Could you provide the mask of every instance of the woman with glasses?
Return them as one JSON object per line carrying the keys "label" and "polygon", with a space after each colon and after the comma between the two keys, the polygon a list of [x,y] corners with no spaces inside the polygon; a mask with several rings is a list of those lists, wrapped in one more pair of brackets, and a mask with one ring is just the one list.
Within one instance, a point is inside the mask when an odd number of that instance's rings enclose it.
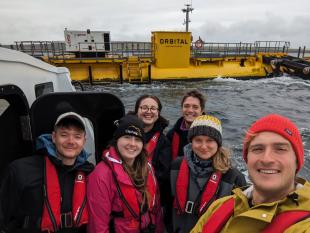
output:
{"label": "woman with glasses", "polygon": [[[136,100],[134,114],[138,116],[138,118],[142,120],[144,124],[144,131],[146,144],[145,147],[148,153],[148,159],[154,167],[155,172],[159,185],[161,198],[161,202],[164,208],[165,216],[171,216],[167,212],[167,210],[172,208],[167,207],[170,202],[170,195],[169,174],[171,159],[171,150],[170,143],[166,136],[164,135],[163,130],[167,127],[169,122],[163,117],[161,115],[162,105],[158,97],[151,95],[142,95]],[[169,218],[165,217],[167,223],[170,221]]]}

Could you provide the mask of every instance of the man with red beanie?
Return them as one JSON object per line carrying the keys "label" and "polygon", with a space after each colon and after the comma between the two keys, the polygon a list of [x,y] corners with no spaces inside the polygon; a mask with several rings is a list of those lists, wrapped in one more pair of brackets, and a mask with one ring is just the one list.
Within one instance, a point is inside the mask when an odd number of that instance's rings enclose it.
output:
{"label": "man with red beanie", "polygon": [[199,220],[195,226],[190,233],[201,232],[207,233],[216,232],[242,233],[249,232],[253,233],[257,232],[272,233],[283,232],[287,233],[306,232],[310,232],[310,183],[297,176],[298,171],[302,168],[304,161],[304,150],[301,136],[297,127],[292,121],[285,117],[275,114],[271,114],[259,119],[251,125],[245,136],[243,144],[243,157],[247,164],[249,176],[253,184],[250,186],[242,189],[238,188],[233,191],[233,195],[219,199],[212,204],[204,215]]}

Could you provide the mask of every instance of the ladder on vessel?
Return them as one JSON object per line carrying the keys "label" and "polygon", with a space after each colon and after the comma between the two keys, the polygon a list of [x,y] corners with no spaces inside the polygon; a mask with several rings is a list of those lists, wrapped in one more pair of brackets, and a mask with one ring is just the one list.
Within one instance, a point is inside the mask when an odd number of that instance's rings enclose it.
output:
{"label": "ladder on vessel", "polygon": [[127,62],[127,68],[128,82],[131,83],[142,83],[144,82],[142,74],[142,69],[141,64],[138,57],[136,56],[129,56]]}

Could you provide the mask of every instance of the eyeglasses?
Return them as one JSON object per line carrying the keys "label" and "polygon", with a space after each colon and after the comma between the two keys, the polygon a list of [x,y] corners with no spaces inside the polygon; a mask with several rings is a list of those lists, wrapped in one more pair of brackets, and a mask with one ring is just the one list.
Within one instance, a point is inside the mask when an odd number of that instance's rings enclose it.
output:
{"label": "eyeglasses", "polygon": [[144,105],[139,107],[140,108],[142,112],[148,112],[149,110],[153,113],[156,113],[158,110],[158,108],[154,106],[148,107],[147,105]]}

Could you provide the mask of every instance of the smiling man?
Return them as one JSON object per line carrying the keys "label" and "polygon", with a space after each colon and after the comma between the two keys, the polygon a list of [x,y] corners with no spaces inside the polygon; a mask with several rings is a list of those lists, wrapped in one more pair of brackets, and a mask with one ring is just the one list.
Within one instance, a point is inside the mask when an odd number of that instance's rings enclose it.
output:
{"label": "smiling man", "polygon": [[191,232],[228,232],[232,233],[259,232],[271,233],[282,232],[290,233],[303,232],[310,232],[310,183],[296,176],[296,175],[303,165],[304,161],[304,150],[301,136],[295,124],[285,117],[274,114],[270,114],[254,122],[247,132],[245,136],[243,147],[243,156],[247,164],[249,175],[253,185],[247,188],[234,190],[234,195],[217,200],[200,219]]}
{"label": "smiling man", "polygon": [[59,116],[56,120],[52,134],[45,134],[38,137],[37,142],[38,155],[23,158],[12,162],[9,166],[8,172],[3,181],[0,192],[1,199],[0,204],[0,232],[29,232],[33,233],[40,232],[56,232],[60,233],[86,232],[86,225],[88,221],[88,216],[86,202],[86,181],[85,176],[92,171],[93,167],[87,160],[88,155],[83,149],[86,140],[85,135],[85,121],[80,115],[74,112],[67,112]]}
{"label": "smiling man", "polygon": [[205,104],[206,100],[203,94],[196,90],[191,90],[186,93],[183,97],[181,103],[181,107],[182,115],[168,132],[167,137],[171,143],[171,151],[172,159],[175,160],[179,156],[183,156],[184,154],[183,147],[189,143],[188,138],[188,131],[191,125],[196,118],[204,114],[205,108]]}

